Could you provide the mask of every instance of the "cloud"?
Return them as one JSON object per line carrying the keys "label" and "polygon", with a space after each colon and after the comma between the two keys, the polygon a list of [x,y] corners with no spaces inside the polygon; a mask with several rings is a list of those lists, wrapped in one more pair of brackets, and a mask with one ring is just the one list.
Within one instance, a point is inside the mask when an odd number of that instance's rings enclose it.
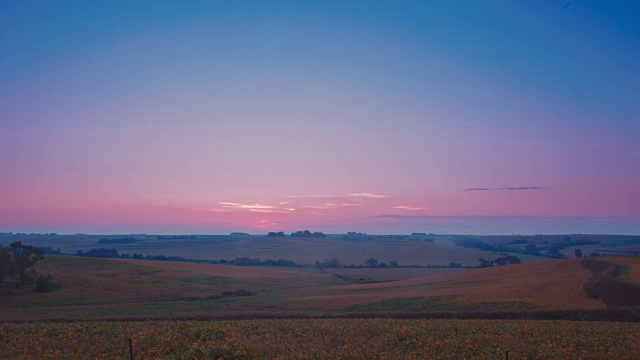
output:
{"label": "cloud", "polygon": [[323,203],[325,204],[311,205],[300,205],[299,207],[303,208],[314,209],[336,209],[342,207],[347,207],[362,206],[362,204],[356,203]]}
{"label": "cloud", "polygon": [[249,209],[250,212],[268,213],[289,213],[289,212],[277,210],[265,209]]}
{"label": "cloud", "polygon": [[219,202],[222,206],[226,208],[239,209],[274,209],[275,207],[273,206],[257,204],[246,204],[227,202]]}
{"label": "cloud", "polygon": [[391,196],[387,195],[383,195],[370,193],[354,193],[350,194],[347,194],[350,196],[363,198],[374,199],[388,198]]}
{"label": "cloud", "polygon": [[346,195],[332,195],[324,194],[302,195],[290,195],[286,197],[291,198],[342,198],[353,197],[373,199],[389,198],[391,196],[371,193],[351,193]]}
{"label": "cloud", "polygon": [[428,219],[433,218],[433,216],[423,215],[408,215],[388,214],[384,214],[380,215],[375,215],[370,217],[379,218],[388,218],[407,219]]}
{"label": "cloud", "polygon": [[531,190],[538,190],[547,189],[547,187],[535,186],[529,186],[525,187],[513,187],[491,188],[471,188],[463,189],[463,191],[500,191],[505,190],[510,191]]}
{"label": "cloud", "polygon": [[362,206],[364,204],[356,203],[325,203],[326,206],[344,207]]}
{"label": "cloud", "polygon": [[399,206],[392,207],[396,209],[408,210],[413,211],[426,210],[426,208],[422,207],[414,207],[401,205]]}

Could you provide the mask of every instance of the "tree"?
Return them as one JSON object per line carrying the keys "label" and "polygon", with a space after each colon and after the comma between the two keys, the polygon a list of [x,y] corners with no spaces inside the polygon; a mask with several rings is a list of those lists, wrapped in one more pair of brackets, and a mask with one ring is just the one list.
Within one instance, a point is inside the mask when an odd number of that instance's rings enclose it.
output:
{"label": "tree", "polygon": [[53,288],[53,278],[51,274],[49,274],[46,276],[42,275],[38,276],[38,277],[35,282],[35,286],[34,290],[37,292],[51,292]]}
{"label": "tree", "polygon": [[11,256],[8,250],[8,248],[0,248],[0,282],[9,276],[11,260]]}
{"label": "tree", "polygon": [[478,259],[480,263],[480,267],[489,267],[493,266],[494,261],[492,260],[488,260],[483,258],[479,258],[481,259]]}
{"label": "tree", "polygon": [[506,256],[497,258],[494,260],[495,264],[500,265],[514,264],[518,264],[522,262],[521,261],[517,256],[512,255],[508,255]]}
{"label": "tree", "polygon": [[563,248],[558,246],[553,246],[547,250],[547,256],[549,257],[562,259],[567,257],[559,251]]}
{"label": "tree", "polygon": [[378,261],[377,260],[373,258],[368,258],[370,259],[365,260],[365,265],[368,267],[374,268],[377,267],[378,263]]}
{"label": "tree", "polygon": [[25,245],[20,241],[12,243],[8,248],[0,248],[0,281],[7,279],[17,281],[18,285],[23,285],[30,282],[35,279],[35,270],[31,269],[36,263],[44,258],[44,252],[41,248]]}
{"label": "tree", "polygon": [[329,267],[337,268],[342,267],[342,265],[340,261],[337,257],[334,257],[328,261],[328,264],[331,266]]}
{"label": "tree", "polygon": [[577,258],[582,258],[583,256],[581,249],[575,249],[574,251],[576,259]]}
{"label": "tree", "polygon": [[539,250],[537,249],[536,245],[532,244],[529,244],[524,247],[524,253],[526,254],[539,256],[540,254]]}

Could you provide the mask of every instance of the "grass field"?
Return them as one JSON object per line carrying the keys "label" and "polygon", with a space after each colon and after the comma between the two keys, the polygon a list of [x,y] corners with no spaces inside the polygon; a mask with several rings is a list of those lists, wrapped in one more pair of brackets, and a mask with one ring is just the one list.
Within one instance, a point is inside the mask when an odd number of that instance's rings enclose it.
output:
{"label": "grass field", "polygon": [[134,358],[242,359],[494,359],[504,359],[508,350],[510,359],[640,359],[640,323],[494,320],[458,320],[310,319],[305,320],[261,320],[205,322],[199,321],[91,322],[29,324],[0,324],[0,345],[3,359],[44,359],[129,358],[128,338],[132,338]]}

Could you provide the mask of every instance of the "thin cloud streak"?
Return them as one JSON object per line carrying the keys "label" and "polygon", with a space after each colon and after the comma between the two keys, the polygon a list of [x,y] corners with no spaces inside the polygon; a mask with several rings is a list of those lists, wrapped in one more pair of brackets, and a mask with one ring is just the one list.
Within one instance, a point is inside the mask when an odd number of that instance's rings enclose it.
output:
{"label": "thin cloud streak", "polygon": [[250,212],[269,213],[276,213],[285,214],[289,214],[292,212],[290,211],[273,210],[267,209],[249,209]]}
{"label": "thin cloud streak", "polygon": [[364,204],[352,203],[324,203],[326,204],[312,205],[300,205],[299,207],[303,208],[314,209],[335,209],[343,207],[350,207],[361,206]]}
{"label": "thin cloud streak", "polygon": [[547,189],[547,187],[533,186],[529,186],[531,187],[513,187],[491,188],[471,188],[463,189],[463,191],[512,191],[533,190],[540,190]]}
{"label": "thin cloud streak", "polygon": [[414,207],[401,205],[400,206],[396,206],[392,207],[395,209],[399,209],[413,211],[426,210],[426,208],[422,207]]}
{"label": "thin cloud streak", "polygon": [[350,196],[362,198],[375,199],[389,198],[392,196],[386,195],[377,194],[369,193],[354,193],[350,194],[347,194]]}
{"label": "thin cloud streak", "polygon": [[219,202],[222,206],[226,208],[241,209],[273,209],[276,207],[275,206],[256,204],[244,204],[240,203],[224,202]]}

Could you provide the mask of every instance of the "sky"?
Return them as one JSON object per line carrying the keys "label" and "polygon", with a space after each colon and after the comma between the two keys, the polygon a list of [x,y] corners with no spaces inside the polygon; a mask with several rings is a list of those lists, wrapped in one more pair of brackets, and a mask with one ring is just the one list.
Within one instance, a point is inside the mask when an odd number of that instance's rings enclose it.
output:
{"label": "sky", "polygon": [[640,62],[640,2],[595,0],[379,1],[16,1],[0,1],[0,231],[114,234],[222,234],[234,231],[262,234],[271,231],[364,232],[378,234],[434,233],[439,234],[522,234],[595,233],[640,234]]}

